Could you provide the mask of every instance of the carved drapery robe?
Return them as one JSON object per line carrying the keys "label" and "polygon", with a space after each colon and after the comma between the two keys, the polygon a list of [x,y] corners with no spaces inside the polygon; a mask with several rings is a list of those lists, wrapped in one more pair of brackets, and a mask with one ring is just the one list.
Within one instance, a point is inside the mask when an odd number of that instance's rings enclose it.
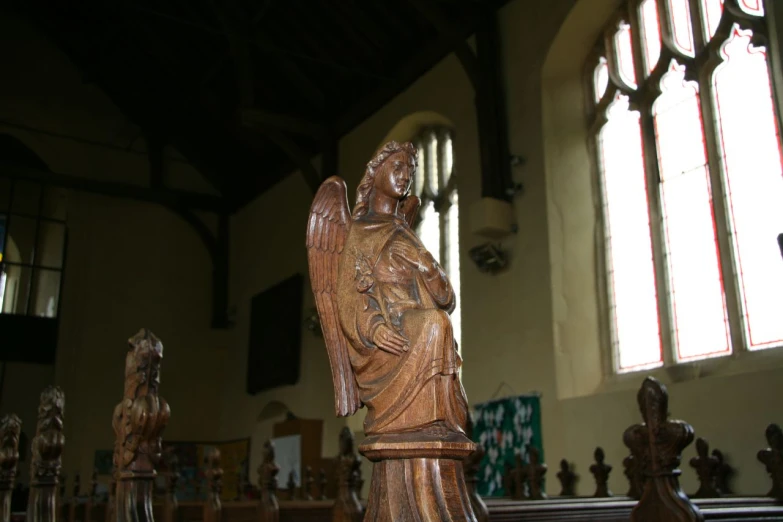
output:
{"label": "carved drapery robe", "polygon": [[[412,246],[422,256],[428,256],[425,247],[403,219],[394,216],[372,215],[358,218],[352,223],[340,261],[338,291],[340,298],[339,319],[350,345],[349,352],[362,403],[369,408],[364,427],[367,435],[408,431],[441,422],[454,431],[462,431],[466,423],[467,400],[458,376],[461,362],[454,339],[449,314],[456,305],[454,291],[440,266],[429,276],[394,254],[400,246]],[[400,356],[383,351],[372,343],[374,331],[382,324],[390,326],[409,340],[409,349]]]}

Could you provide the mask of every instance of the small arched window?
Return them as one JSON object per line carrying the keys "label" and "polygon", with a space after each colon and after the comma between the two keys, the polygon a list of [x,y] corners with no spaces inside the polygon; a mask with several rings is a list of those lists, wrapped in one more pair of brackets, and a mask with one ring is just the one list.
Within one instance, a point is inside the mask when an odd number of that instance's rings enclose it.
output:
{"label": "small arched window", "polygon": [[602,196],[608,302],[610,306],[615,370],[621,372],[783,346],[783,269],[776,237],[783,231],[783,177],[780,133],[766,47],[769,37],[761,0],[629,0],[608,24],[588,64],[589,113]]}
{"label": "small arched window", "polygon": [[55,318],[58,314],[66,241],[65,212],[65,192],[61,189],[27,181],[4,178],[0,171],[0,313]]}
{"label": "small arched window", "polygon": [[454,167],[452,133],[450,129],[442,127],[429,127],[421,130],[413,141],[419,152],[419,164],[412,191],[422,200],[416,231],[426,247],[444,268],[449,277],[457,298],[457,306],[451,316],[454,330],[454,335],[459,347],[461,338],[460,274],[459,251],[458,197]]}

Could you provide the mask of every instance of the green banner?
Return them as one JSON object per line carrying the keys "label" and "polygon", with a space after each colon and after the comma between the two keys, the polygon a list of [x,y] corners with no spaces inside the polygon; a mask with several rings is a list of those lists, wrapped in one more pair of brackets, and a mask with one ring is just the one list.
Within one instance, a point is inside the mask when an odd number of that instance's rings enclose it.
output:
{"label": "green banner", "polygon": [[478,476],[478,492],[481,496],[490,497],[510,496],[511,492],[507,491],[505,478],[509,469],[513,469],[516,461],[515,454],[521,454],[523,462],[527,462],[527,446],[534,446],[540,451],[541,461],[545,463],[542,438],[540,396],[536,395],[525,395],[494,400],[476,405],[474,412],[474,421],[473,440],[483,447],[485,453]]}

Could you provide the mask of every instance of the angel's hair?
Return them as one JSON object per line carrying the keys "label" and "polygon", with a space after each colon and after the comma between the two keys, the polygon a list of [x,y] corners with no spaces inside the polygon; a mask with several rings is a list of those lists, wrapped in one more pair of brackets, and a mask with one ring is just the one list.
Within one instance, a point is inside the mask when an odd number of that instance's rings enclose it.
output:
{"label": "angel's hair", "polygon": [[390,141],[384,145],[372,160],[368,163],[363,177],[357,189],[357,198],[352,217],[357,218],[366,215],[369,209],[369,198],[374,184],[375,176],[378,170],[390,156],[399,152],[403,152],[407,154],[412,168],[414,172],[417,166],[418,150],[411,142],[399,143],[395,141]]}

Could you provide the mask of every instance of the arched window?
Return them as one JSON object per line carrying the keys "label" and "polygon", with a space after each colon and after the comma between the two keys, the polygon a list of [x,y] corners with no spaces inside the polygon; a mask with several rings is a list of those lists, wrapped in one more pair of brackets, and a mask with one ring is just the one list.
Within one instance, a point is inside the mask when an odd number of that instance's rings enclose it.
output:
{"label": "arched window", "polygon": [[451,317],[454,330],[454,336],[459,346],[461,334],[460,276],[459,251],[458,198],[453,165],[453,154],[452,133],[448,128],[439,127],[423,129],[413,141],[419,149],[419,167],[413,186],[413,192],[422,199],[417,226],[417,233],[427,248],[444,268],[449,276],[457,298],[457,305]]}
{"label": "arched window", "polygon": [[609,23],[588,64],[589,115],[602,195],[608,299],[611,310],[615,370],[622,372],[748,351],[783,346],[783,265],[776,237],[783,231],[783,180],[781,142],[766,46],[767,38],[762,0],[629,0]]}
{"label": "arched window", "polygon": [[64,190],[33,182],[3,178],[0,171],[0,313],[55,318],[58,314],[66,241]]}

